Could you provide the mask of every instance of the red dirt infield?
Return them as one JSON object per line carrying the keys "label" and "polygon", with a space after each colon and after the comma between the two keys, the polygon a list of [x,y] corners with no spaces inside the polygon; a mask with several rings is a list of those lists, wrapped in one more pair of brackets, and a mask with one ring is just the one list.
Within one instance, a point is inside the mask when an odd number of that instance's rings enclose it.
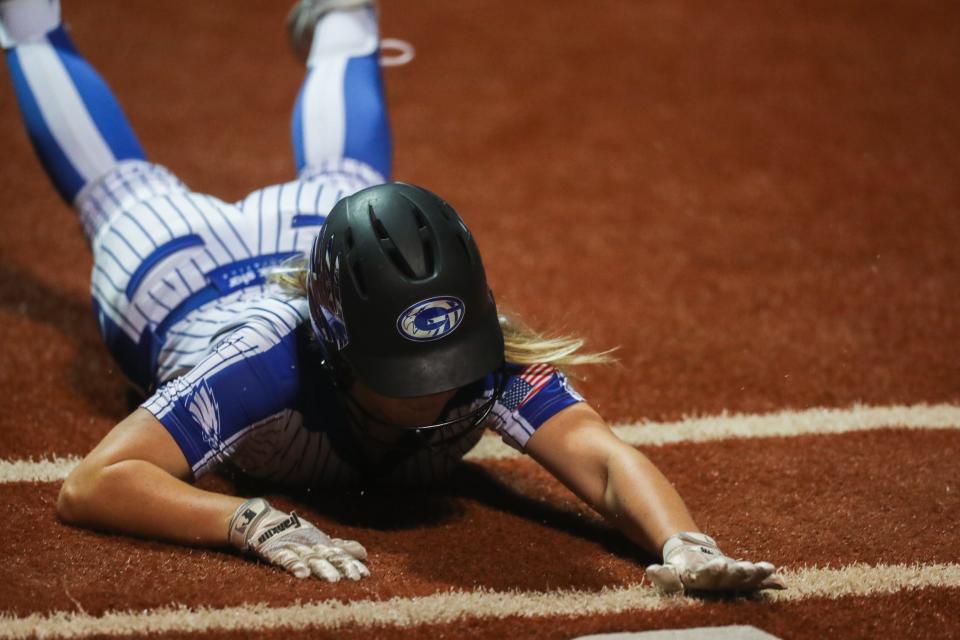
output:
{"label": "red dirt infield", "polygon": [[[960,404],[960,42],[960,5],[944,2],[670,2],[518,3],[468,0],[453,3],[381,2],[382,34],[411,41],[418,53],[411,65],[385,70],[396,152],[396,178],[432,187],[457,207],[477,237],[498,302],[535,326],[575,332],[597,349],[619,346],[619,365],[588,370],[577,386],[611,423],[854,405]],[[191,549],[68,528],[52,512],[59,483],[0,482],[0,615],[82,610],[91,615],[180,604],[190,607],[372,600],[478,589],[536,591],[578,588],[589,592],[640,582],[647,557],[606,526],[528,459],[468,463],[451,485],[433,492],[270,496],[340,537],[354,537],[370,548],[373,578],[356,584],[300,582],[229,552]],[[675,483],[701,525],[732,555],[769,560],[788,568],[960,563],[953,533],[960,518],[960,423],[949,429],[904,429],[679,444],[642,448]],[[81,52],[100,70],[120,98],[150,158],[168,166],[193,187],[230,200],[293,175],[288,116],[303,73],[284,43],[282,2],[64,0],[64,17]],[[89,301],[90,258],[73,213],[50,188],[21,127],[8,73],[0,64],[0,461],[86,453],[128,410],[127,387],[99,340]],[[604,631],[750,623],[783,638],[960,636],[960,584],[880,594],[785,601],[710,599],[697,606],[567,616],[479,618],[429,625],[165,633],[161,638],[318,637],[566,638]]]}

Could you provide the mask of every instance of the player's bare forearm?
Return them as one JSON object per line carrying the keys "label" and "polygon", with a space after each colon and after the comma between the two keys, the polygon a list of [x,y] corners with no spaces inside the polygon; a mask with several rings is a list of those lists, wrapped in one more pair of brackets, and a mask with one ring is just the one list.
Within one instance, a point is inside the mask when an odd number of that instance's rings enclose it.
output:
{"label": "player's bare forearm", "polygon": [[582,403],[570,407],[555,415],[537,431],[527,444],[528,453],[589,505],[604,516],[627,536],[646,549],[659,555],[663,543],[670,536],[680,531],[698,531],[683,501],[671,484],[647,457],[618,438],[591,407]]}
{"label": "player's bare forearm", "polygon": [[58,500],[57,510],[61,518],[75,525],[165,540],[184,544],[213,546],[226,545],[229,518],[244,499],[201,490],[173,476],[151,463],[141,460],[124,460],[66,481]]}
{"label": "player's bare forearm", "polygon": [[72,524],[192,545],[220,546],[228,544],[279,566],[301,579],[312,575],[332,582],[345,577],[356,581],[371,574],[362,561],[368,556],[364,547],[355,541],[328,537],[306,520],[273,508],[262,498],[249,500],[202,490],[184,481],[191,476],[190,466],[176,443],[160,422],[146,410],[138,409],[113,429],[70,475],[62,486],[57,506],[58,516]]}
{"label": "player's bare forearm", "polygon": [[659,554],[663,544],[670,536],[680,531],[699,531],[682,499],[669,481],[646,456],[626,444],[607,459],[607,475],[602,504],[593,506],[607,517],[609,521],[633,540],[652,552]]}
{"label": "player's bare forearm", "polygon": [[143,409],[138,409],[116,426],[78,466],[63,483],[58,500],[57,513],[65,521],[80,526],[114,531],[194,545],[219,545],[227,543],[228,520],[244,499],[201,490],[184,481],[191,476],[191,469],[175,441],[155,417]]}

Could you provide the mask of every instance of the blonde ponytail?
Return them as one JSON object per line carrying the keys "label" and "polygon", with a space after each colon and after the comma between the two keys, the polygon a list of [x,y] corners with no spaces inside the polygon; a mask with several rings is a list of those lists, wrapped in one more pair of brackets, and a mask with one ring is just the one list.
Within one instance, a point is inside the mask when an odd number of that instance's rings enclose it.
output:
{"label": "blonde ponytail", "polygon": [[617,360],[611,355],[615,349],[598,352],[583,352],[584,340],[574,336],[544,334],[531,329],[514,318],[502,314],[499,319],[504,339],[505,361],[512,363],[525,365],[543,363],[562,369],[584,365],[609,364]]}
{"label": "blonde ponytail", "polygon": [[279,266],[272,269],[267,276],[267,281],[279,285],[281,289],[290,294],[307,298],[307,286],[308,262],[305,254],[297,254],[282,262]]}

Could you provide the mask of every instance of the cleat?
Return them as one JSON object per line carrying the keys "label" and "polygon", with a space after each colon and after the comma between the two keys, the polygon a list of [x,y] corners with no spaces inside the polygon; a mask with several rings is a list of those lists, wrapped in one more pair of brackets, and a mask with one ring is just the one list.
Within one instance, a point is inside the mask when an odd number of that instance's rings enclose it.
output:
{"label": "cleat", "polygon": [[5,50],[21,44],[42,40],[45,35],[59,26],[61,21],[61,13],[59,0],[44,1],[40,0],[0,0],[0,48]]}
{"label": "cleat", "polygon": [[311,48],[315,26],[323,16],[332,11],[339,10],[347,10],[367,7],[374,8],[374,0],[299,0],[292,8],[287,16],[286,25],[290,44],[295,54],[302,61],[306,61]]}

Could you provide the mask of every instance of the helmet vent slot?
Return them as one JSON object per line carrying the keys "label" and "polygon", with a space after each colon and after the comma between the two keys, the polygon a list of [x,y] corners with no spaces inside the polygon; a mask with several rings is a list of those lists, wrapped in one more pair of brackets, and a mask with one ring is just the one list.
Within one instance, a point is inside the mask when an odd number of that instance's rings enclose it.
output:
{"label": "helmet vent slot", "polygon": [[423,211],[417,207],[413,207],[412,210],[418,225],[418,233],[422,245],[424,266],[426,273],[434,273],[434,268],[433,236],[427,218]]}
{"label": "helmet vent slot", "polygon": [[[417,224],[417,236],[419,237],[422,251],[422,266],[420,262],[421,256],[411,255],[417,266],[422,268],[422,274],[417,271],[400,249],[381,220],[377,218],[372,206],[368,206],[368,213],[372,228],[381,248],[397,269],[407,278],[414,280],[423,279],[433,272],[433,253],[430,241],[430,235],[426,217],[417,209],[412,210]],[[407,251],[412,251],[412,248],[408,247]]]}
{"label": "helmet vent slot", "polygon": [[418,228],[420,231],[422,236],[424,231],[426,231],[429,229],[429,225],[425,216],[421,210],[417,207],[413,207],[412,211],[417,222]]}
{"label": "helmet vent slot", "polygon": [[351,260],[349,264],[351,276],[356,286],[357,291],[363,298],[367,298],[367,290],[365,278],[362,270],[359,266],[359,262],[355,260]]}
{"label": "helmet vent slot", "polygon": [[426,273],[430,274],[434,272],[434,256],[432,247],[428,233],[421,232],[421,239],[423,242],[423,251],[424,265]]}
{"label": "helmet vent slot", "polygon": [[371,223],[375,233],[378,239],[382,241],[386,240],[390,240],[389,234],[382,222],[377,218],[376,218],[371,209],[370,215],[371,219]]}
{"label": "helmet vent slot", "polygon": [[407,277],[411,279],[417,279],[417,275],[401,253],[391,239],[381,239],[380,244],[385,253],[399,270]]}

